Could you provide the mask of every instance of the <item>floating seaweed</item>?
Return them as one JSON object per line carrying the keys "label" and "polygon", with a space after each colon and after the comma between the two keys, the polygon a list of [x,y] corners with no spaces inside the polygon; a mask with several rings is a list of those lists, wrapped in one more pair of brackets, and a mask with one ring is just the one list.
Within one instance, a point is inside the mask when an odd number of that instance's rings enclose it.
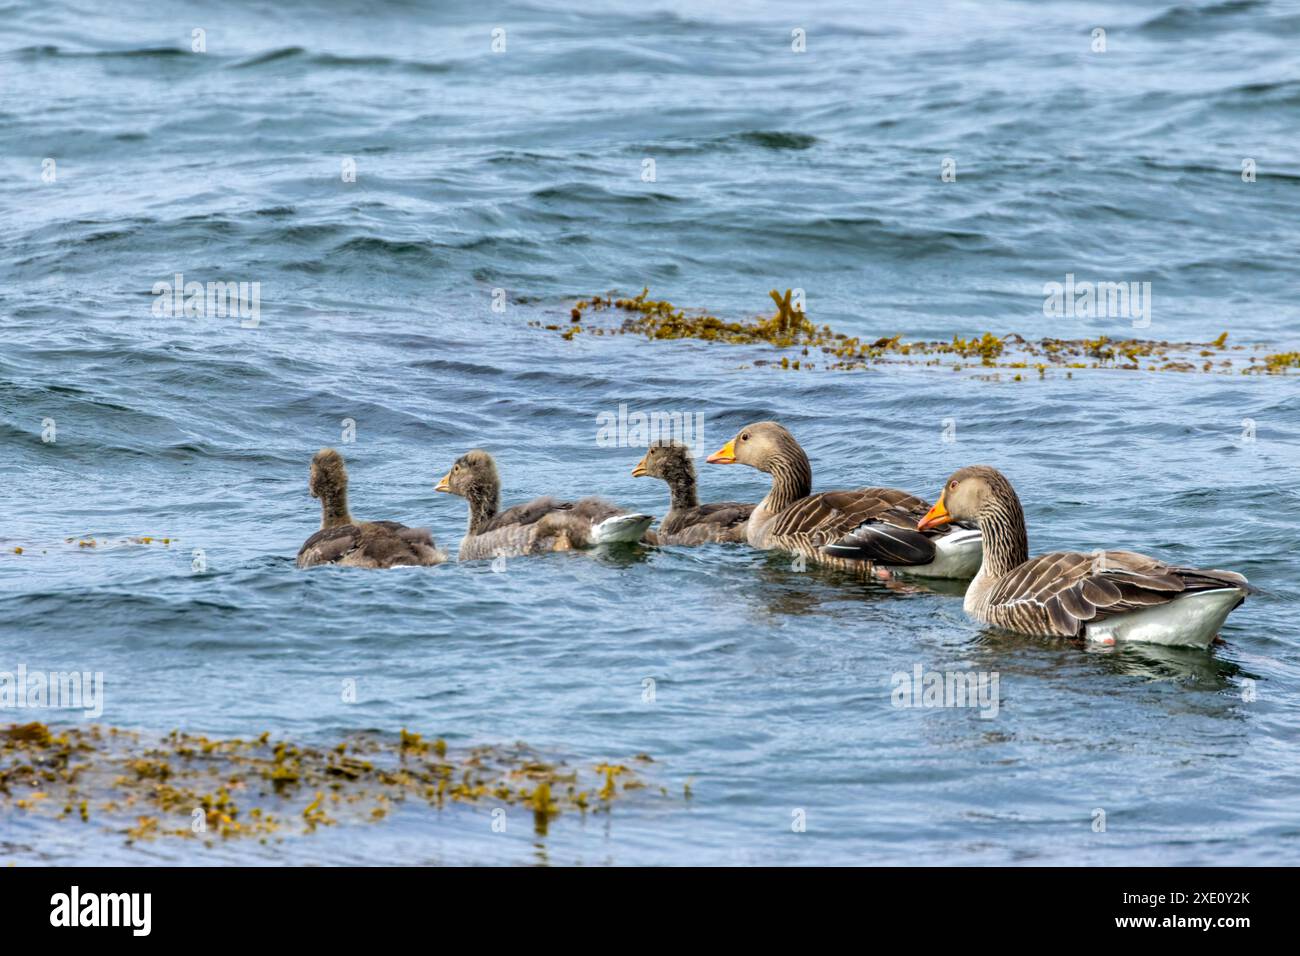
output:
{"label": "floating seaweed", "polygon": [[64,539],[66,543],[70,544],[75,542],[79,548],[96,548],[102,545],[107,546],[115,544],[120,545],[144,545],[159,544],[168,548],[176,538],[172,537],[150,536],[132,536],[113,541],[107,538],[98,539],[93,536],[69,537]]}
{"label": "floating seaweed", "polygon": [[1300,369],[1300,352],[1291,352],[1273,354],[1265,356],[1263,370],[1269,373],[1278,374],[1292,368]]}
{"label": "floating seaweed", "polygon": [[[122,538],[116,541],[107,538],[99,539],[92,536],[80,537],[65,537],[64,544],[75,544],[78,549],[98,549],[102,547],[133,545],[156,545],[168,548],[180,539],[173,537],[164,537],[148,535]],[[8,552],[16,556],[22,556],[29,550],[25,547],[20,545],[11,547]],[[40,548],[40,554],[48,554],[48,548]]]}
{"label": "floating seaweed", "polygon": [[[543,325],[571,340],[579,334],[600,335],[637,334],[652,339],[693,339],[737,345],[769,345],[782,350],[799,350],[799,357],[784,355],[778,360],[752,359],[753,366],[769,365],[789,370],[812,370],[818,363],[808,360],[819,352],[824,358],[823,368],[843,370],[890,364],[933,366],[948,365],[958,371],[974,367],[1034,370],[1041,379],[1052,369],[1106,368],[1133,371],[1281,374],[1300,367],[1300,352],[1265,354],[1262,346],[1229,345],[1227,331],[1205,343],[1100,338],[1031,340],[1017,334],[998,336],[989,331],[970,339],[955,335],[951,341],[904,341],[902,333],[867,341],[813,323],[802,309],[792,305],[792,291],[769,293],[777,306],[776,314],[747,321],[729,321],[701,311],[679,309],[668,301],[651,299],[647,287],[630,299],[597,294],[576,302],[570,311],[570,326]],[[597,316],[610,311],[628,314],[618,326],[594,325]],[[1013,380],[1024,380],[1018,372]]]}
{"label": "floating seaweed", "polygon": [[[166,838],[197,839],[211,845],[213,840],[252,837],[263,842],[330,826],[372,823],[386,818],[395,805],[425,806],[439,812],[454,804],[515,805],[531,814],[535,831],[544,835],[551,820],[565,813],[608,812],[613,801],[646,785],[626,765],[602,763],[588,770],[549,760],[524,745],[476,746],[454,754],[441,737],[430,741],[403,728],[398,736],[359,733],[325,749],[262,736],[252,739],[216,739],[175,731],[154,741],[137,732],[96,725],[54,731],[40,722],[0,728],[0,804],[32,814],[97,824],[123,835],[128,842]],[[598,804],[590,796],[598,788]]]}

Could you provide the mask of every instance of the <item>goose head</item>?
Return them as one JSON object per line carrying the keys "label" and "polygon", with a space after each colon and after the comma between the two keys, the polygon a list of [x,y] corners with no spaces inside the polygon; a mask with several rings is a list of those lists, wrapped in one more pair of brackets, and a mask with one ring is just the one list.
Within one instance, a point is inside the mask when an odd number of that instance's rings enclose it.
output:
{"label": "goose head", "polygon": [[949,477],[938,500],[918,524],[918,530],[927,530],[951,523],[975,525],[994,511],[1005,510],[1008,503],[1017,501],[1008,479],[1000,471],[988,466],[976,465],[962,468]]}
{"label": "goose head", "polygon": [[689,450],[684,444],[670,440],[658,440],[649,445],[645,454],[631,473],[633,477],[649,476],[662,479],[672,485],[685,481],[695,481],[695,471]]}
{"label": "goose head", "polygon": [[709,464],[743,464],[765,472],[770,472],[774,463],[796,459],[806,458],[792,434],[780,424],[770,421],[764,421],[745,426],[725,445],[706,459]]}
{"label": "goose head", "polygon": [[324,500],[329,500],[337,497],[346,491],[348,478],[343,458],[338,452],[330,448],[322,448],[314,456],[311,463],[309,481],[309,491],[312,497]]}
{"label": "goose head", "polygon": [[322,517],[322,528],[326,528],[354,523],[349,511],[347,493],[348,477],[342,456],[332,448],[321,448],[312,459],[309,477],[309,493],[321,501]]}
{"label": "goose head", "polygon": [[472,501],[490,499],[494,501],[499,493],[499,477],[494,460],[490,454],[480,449],[474,449],[459,457],[437,484],[434,490],[464,497]]}
{"label": "goose head", "polygon": [[649,446],[644,456],[632,472],[633,477],[649,476],[659,478],[670,487],[673,509],[686,509],[698,506],[696,486],[696,473],[689,449],[679,442],[668,440],[658,440]]}
{"label": "goose head", "polygon": [[435,490],[460,496],[467,500],[469,507],[467,534],[479,533],[497,513],[499,506],[500,482],[495,462],[490,454],[480,449],[473,449],[454,461],[452,468],[437,483]]}

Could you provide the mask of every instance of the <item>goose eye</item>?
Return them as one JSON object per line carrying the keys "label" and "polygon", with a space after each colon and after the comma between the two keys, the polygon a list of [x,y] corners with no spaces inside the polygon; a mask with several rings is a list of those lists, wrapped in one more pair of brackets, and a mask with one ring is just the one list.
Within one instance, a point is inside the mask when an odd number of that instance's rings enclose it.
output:
{"label": "goose eye", "polygon": [[954,479],[949,486],[950,490],[954,490],[958,487],[958,482]]}
{"label": "goose eye", "polygon": [[749,434],[744,432],[741,436],[741,441],[747,441],[749,438]]}

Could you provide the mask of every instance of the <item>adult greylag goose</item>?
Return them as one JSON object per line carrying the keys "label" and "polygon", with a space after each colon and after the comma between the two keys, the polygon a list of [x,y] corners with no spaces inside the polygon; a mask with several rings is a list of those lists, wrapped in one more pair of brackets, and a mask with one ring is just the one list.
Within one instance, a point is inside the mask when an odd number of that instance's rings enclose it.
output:
{"label": "adult greylag goose", "polygon": [[297,556],[297,566],[302,568],[325,564],[372,568],[389,568],[399,566],[425,566],[439,564],[446,560],[446,555],[437,548],[428,529],[407,527],[394,521],[357,522],[349,512],[347,493],[348,477],[342,456],[335,449],[323,448],[312,458],[308,487],[312,496],[320,499],[322,512],[321,529],[306,540]]}
{"label": "adult greylag goose", "polygon": [[575,502],[566,502],[547,496],[504,510],[499,510],[500,482],[495,462],[488,452],[476,449],[460,457],[436,486],[436,490],[465,497],[469,507],[468,527],[457,554],[460,561],[525,555],[592,547],[603,544],[638,542],[653,520],[653,516],[629,513],[600,498],[587,497]]}
{"label": "adult greylag goose", "polygon": [[649,543],[663,545],[695,545],[707,543],[745,542],[747,521],[755,505],[730,502],[699,504],[697,492],[697,477],[689,449],[677,441],[660,440],[651,444],[641,460],[631,473],[633,477],[649,476],[659,478],[669,486],[672,506],[655,531],[645,533]]}
{"label": "adult greylag goose", "polygon": [[985,545],[980,570],[965,593],[965,612],[985,623],[1021,634],[1079,638],[1106,644],[1128,641],[1167,645],[1209,647],[1229,613],[1243,602],[1250,587],[1243,576],[1234,572],[1177,567],[1131,551],[1053,552],[1029,559],[1026,524],[1020,502],[1007,477],[989,466],[969,466],[951,475],[937,503],[917,526],[922,529],[936,528],[953,521],[975,521],[984,533]]}
{"label": "adult greylag goose", "polygon": [[812,472],[808,458],[790,432],[778,423],[767,421],[748,425],[706,462],[720,464],[743,463],[773,476],[770,492],[752,511],[746,526],[746,539],[754,548],[787,550],[828,565],[865,574],[877,569],[938,578],[970,578],[980,563],[980,531],[949,526],[922,532],[916,525],[929,509],[929,503],[898,489],[871,487],[811,494]]}

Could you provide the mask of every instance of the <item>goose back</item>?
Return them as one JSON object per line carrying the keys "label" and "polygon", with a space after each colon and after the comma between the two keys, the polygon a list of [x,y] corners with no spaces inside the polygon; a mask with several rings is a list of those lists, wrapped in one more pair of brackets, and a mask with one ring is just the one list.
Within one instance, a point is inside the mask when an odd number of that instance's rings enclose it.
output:
{"label": "goose back", "polygon": [[758,546],[792,551],[842,570],[868,574],[878,567],[906,568],[931,566],[938,558],[940,542],[955,529],[946,527],[923,532],[916,529],[917,524],[930,508],[925,501],[899,489],[868,487],[854,490],[817,493],[799,500],[773,517],[761,531]]}
{"label": "goose back", "polygon": [[1196,569],[1174,566],[1135,552],[1116,550],[1091,553],[1054,552],[1031,558],[1000,579],[987,582],[977,581],[967,593],[966,610],[983,622],[1022,633],[1068,637],[1081,637],[1087,626],[1127,612],[1167,604],[1187,594],[1229,588],[1241,589],[1243,601],[1249,586],[1244,576],[1230,571]]}
{"label": "goose back", "polygon": [[371,568],[390,568],[400,566],[432,566],[446,561],[446,555],[436,547],[428,528],[410,528],[393,521],[379,521],[334,526],[322,529],[308,538],[297,555],[297,566],[303,568],[327,564]]}
{"label": "goose back", "polygon": [[627,514],[624,510],[599,497],[587,497],[574,502],[567,502],[548,495],[498,512],[476,532],[467,533],[461,543],[458,560],[477,560],[503,556],[507,557],[591,547],[597,544],[594,528],[607,519]]}
{"label": "goose back", "polygon": [[682,509],[673,509],[665,517],[657,530],[646,535],[654,543],[662,545],[696,545],[708,543],[737,543],[746,541],[748,521],[755,505],[733,502],[718,502]]}

